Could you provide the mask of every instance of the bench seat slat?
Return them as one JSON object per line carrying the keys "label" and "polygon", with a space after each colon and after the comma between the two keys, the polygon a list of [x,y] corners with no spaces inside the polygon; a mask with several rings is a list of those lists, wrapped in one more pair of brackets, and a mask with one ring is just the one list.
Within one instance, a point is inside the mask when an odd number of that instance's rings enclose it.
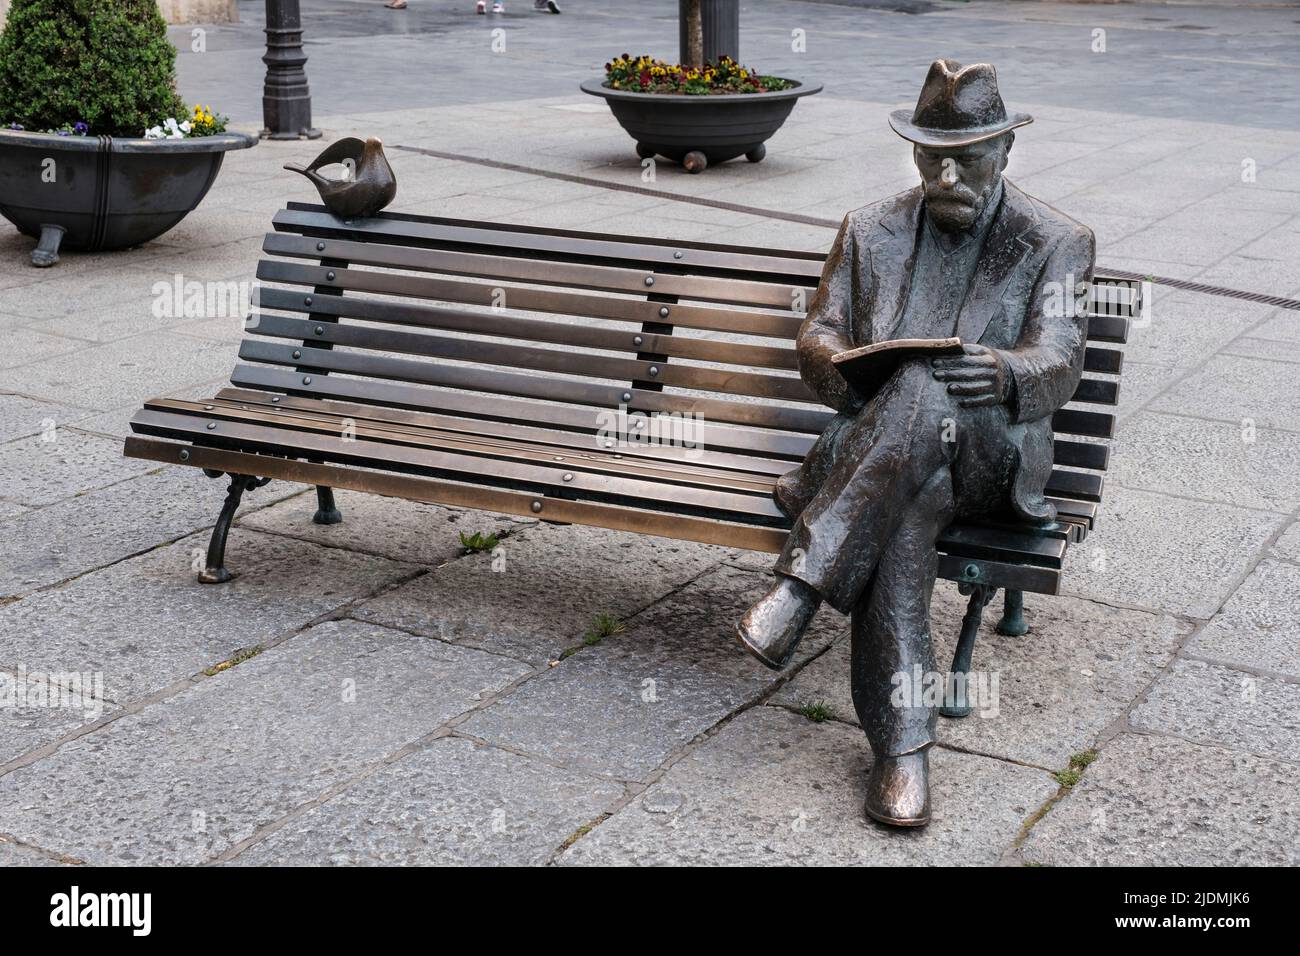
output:
{"label": "bench seat slat", "polygon": [[556,455],[556,448],[527,441],[521,436],[491,436],[426,428],[368,423],[307,411],[277,408],[250,408],[224,403],[214,405],[176,399],[157,398],[146,403],[145,408],[194,415],[206,422],[244,422],[333,436],[345,433],[371,441],[439,449],[470,455],[538,463],[561,469],[565,474],[594,473],[641,478],[670,484],[679,483],[771,496],[773,476],[717,469],[687,461],[651,461],[593,448],[567,449],[565,455]]}
{"label": "bench seat slat", "polygon": [[944,553],[1004,560],[1014,556],[1017,561],[1060,569],[1067,546],[1065,541],[1057,537],[1043,536],[1029,532],[971,525],[952,525],[940,535],[936,547]]}
{"label": "bench seat slat", "polygon": [[375,471],[355,466],[306,461],[168,441],[133,434],[126,439],[124,452],[129,457],[358,491],[411,500],[534,517],[533,502],[540,500],[544,507],[541,516],[549,520],[701,542],[770,553],[779,552],[787,531],[687,515],[678,515],[598,502],[565,500],[512,490],[389,471]]}
{"label": "bench seat slat", "polygon": [[741,515],[756,523],[783,524],[787,521],[769,496],[665,484],[653,481],[576,472],[570,482],[563,482],[564,468],[496,460],[485,473],[482,458],[463,454],[383,443],[361,438],[346,440],[339,434],[324,435],[268,425],[221,422],[217,429],[207,429],[205,420],[197,416],[143,409],[131,419],[133,431],[237,450],[277,451],[312,459],[450,477],[566,496],[591,495],[598,500],[639,502],[641,507],[664,508],[667,490],[671,489],[671,510],[693,510],[713,516]]}
{"label": "bench seat slat", "polygon": [[[342,419],[373,422],[389,427],[407,427],[418,430],[431,429],[502,438],[517,437],[536,444],[549,446],[554,453],[586,453],[603,449],[596,432],[567,431],[536,425],[540,417],[535,415],[525,422],[506,422],[396,409],[379,406],[278,395],[245,389],[229,388],[220,390],[211,403],[268,409],[285,408]],[[625,444],[615,446],[624,457],[663,462],[685,461],[718,469],[766,474],[777,478],[795,466],[792,461],[704,448],[693,449],[671,444]]]}
{"label": "bench seat slat", "polygon": [[[350,401],[417,412],[442,412],[498,421],[528,421],[581,432],[593,432],[598,426],[591,408],[573,405],[540,405],[533,402],[498,396],[490,396],[335,376],[316,376],[309,387],[302,385],[302,375],[277,368],[237,364],[231,377],[232,384],[305,397]],[[699,426],[701,439],[706,448],[755,453],[791,459],[795,463],[805,455],[820,431],[830,419],[830,413],[824,411],[821,421],[811,423],[805,434],[792,434],[787,431],[722,424],[707,416]]]}

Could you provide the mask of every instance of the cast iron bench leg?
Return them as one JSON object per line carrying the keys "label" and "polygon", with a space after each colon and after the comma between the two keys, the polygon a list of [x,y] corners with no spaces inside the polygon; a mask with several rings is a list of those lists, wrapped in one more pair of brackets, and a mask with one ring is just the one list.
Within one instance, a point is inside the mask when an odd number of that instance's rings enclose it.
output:
{"label": "cast iron bench leg", "polygon": [[314,523],[324,525],[338,524],[342,521],[342,515],[335,503],[332,488],[325,486],[316,486],[318,508],[312,519]]}
{"label": "cast iron bench leg", "polygon": [[1024,614],[1023,592],[1019,590],[1006,589],[1005,593],[1003,615],[996,627],[997,633],[1012,636],[1021,636],[1027,633],[1029,629]]}
{"label": "cast iron bench leg", "polygon": [[972,710],[968,696],[968,675],[974,647],[984,608],[996,592],[996,588],[974,584],[966,613],[963,618],[962,627],[945,689],[944,704],[939,711],[944,717],[957,718],[968,716]]}
{"label": "cast iron bench leg", "polygon": [[[271,479],[231,474],[231,481],[223,507],[213,530],[207,552],[205,569],[198,574],[198,581],[207,584],[225,583],[234,577],[224,566],[226,544],[233,518],[244,493],[266,484]],[[220,477],[221,472],[209,472],[209,477]]]}

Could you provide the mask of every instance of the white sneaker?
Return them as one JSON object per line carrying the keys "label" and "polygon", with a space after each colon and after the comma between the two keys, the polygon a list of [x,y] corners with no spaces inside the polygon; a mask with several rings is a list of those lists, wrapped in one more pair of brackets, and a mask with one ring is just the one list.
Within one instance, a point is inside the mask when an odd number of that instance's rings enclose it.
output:
{"label": "white sneaker", "polygon": [[500,2],[494,2],[492,8],[492,12],[495,14],[504,13],[505,11],[504,3]]}

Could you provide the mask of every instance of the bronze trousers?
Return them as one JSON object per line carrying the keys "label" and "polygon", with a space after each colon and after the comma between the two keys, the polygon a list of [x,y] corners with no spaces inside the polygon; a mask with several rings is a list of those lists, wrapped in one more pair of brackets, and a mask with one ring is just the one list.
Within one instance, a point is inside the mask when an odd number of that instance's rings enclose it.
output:
{"label": "bronze trousers", "polygon": [[1017,457],[1015,435],[1023,426],[1012,425],[1006,406],[961,408],[942,382],[934,381],[928,361],[906,362],[877,395],[855,415],[838,415],[830,424],[798,470],[780,479],[776,497],[784,510],[798,516],[774,570],[808,583],[835,609],[852,615],[852,697],[862,725],[877,756],[906,754],[933,742],[935,714],[919,701],[900,703],[895,693],[899,680],[911,681],[915,664],[926,674],[937,673],[930,634],[930,599],[938,569],[934,541],[954,517],[1005,509]]}

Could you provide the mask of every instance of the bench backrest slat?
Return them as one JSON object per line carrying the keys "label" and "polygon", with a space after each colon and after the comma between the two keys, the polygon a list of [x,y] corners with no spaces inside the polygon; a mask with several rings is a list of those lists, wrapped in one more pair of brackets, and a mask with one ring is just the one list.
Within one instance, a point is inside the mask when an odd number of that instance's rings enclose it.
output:
{"label": "bench backrest slat", "polygon": [[[831,416],[798,377],[794,342],[825,257],[806,252],[672,241],[388,213],[344,223],[315,204],[293,203],[276,215],[257,274],[264,283],[242,347],[233,385],[297,396],[476,421],[524,422],[595,435],[611,410],[703,416],[695,425],[705,446],[732,455],[770,456],[769,463],[801,458]],[[1104,313],[1090,316],[1083,378],[1071,402],[1054,416],[1056,465],[1048,494],[1087,510],[1098,498],[1115,416],[1100,409],[1118,403],[1122,352],[1107,345],[1125,343],[1140,285],[1097,279],[1093,300]]]}

